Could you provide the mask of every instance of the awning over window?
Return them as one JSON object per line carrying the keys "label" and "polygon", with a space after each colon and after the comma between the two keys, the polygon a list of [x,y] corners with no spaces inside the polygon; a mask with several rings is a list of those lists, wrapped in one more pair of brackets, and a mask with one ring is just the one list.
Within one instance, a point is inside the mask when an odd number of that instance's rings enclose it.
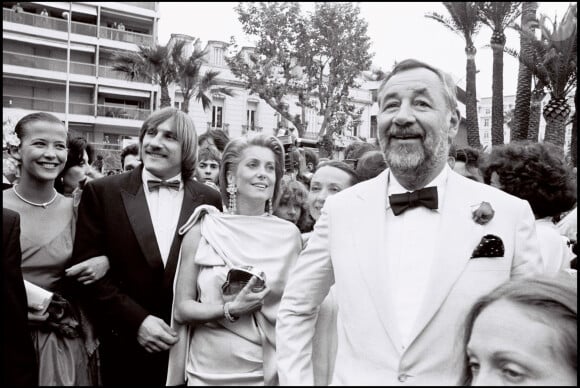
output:
{"label": "awning over window", "polygon": [[122,88],[118,88],[103,86],[98,86],[98,92],[100,93],[111,94],[123,96],[133,96],[137,97],[150,98],[150,93],[148,92],[136,90]]}

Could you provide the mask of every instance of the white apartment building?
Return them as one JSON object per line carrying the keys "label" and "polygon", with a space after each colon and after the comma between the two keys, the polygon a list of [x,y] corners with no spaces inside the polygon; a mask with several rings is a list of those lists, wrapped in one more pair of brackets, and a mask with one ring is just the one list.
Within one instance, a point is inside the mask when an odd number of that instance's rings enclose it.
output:
{"label": "white apartment building", "polygon": [[[491,150],[492,140],[491,135],[492,97],[487,97],[479,99],[478,103],[478,118],[480,134],[480,139],[483,146]],[[504,120],[506,114],[515,108],[515,95],[508,95],[503,97],[503,102]],[[566,128],[564,150],[568,152],[571,140],[571,132],[572,126],[570,123]],[[543,141],[546,125],[543,115],[541,115],[539,129],[539,140]],[[506,123],[504,123],[504,143],[506,144],[510,142],[510,129]],[[541,110],[542,110],[551,98],[548,93],[542,102]],[[568,100],[573,113],[574,107],[573,95]]]}
{"label": "white apartment building", "polygon": [[[231,72],[225,61],[227,42],[211,40],[206,43],[206,64],[201,68],[202,75],[209,69],[221,72],[217,78],[219,85],[233,89],[234,96],[229,96],[218,93],[211,94],[212,106],[204,112],[200,101],[190,99],[189,113],[193,119],[198,133],[202,133],[209,129],[221,129],[227,132],[232,139],[253,131],[276,135],[278,126],[293,128],[293,125],[286,120],[257,95],[250,94],[245,84]],[[363,88],[351,90],[350,95],[357,109],[363,107],[361,123],[354,133],[345,135],[371,138],[371,120],[372,92]],[[323,119],[312,109],[306,109],[304,113],[308,125],[304,138],[316,139]],[[171,85],[169,90],[174,106],[180,108],[183,101],[180,89],[175,85]],[[287,101],[289,111],[291,115],[302,114],[301,108],[296,105],[297,97],[290,97]],[[189,40],[187,56],[193,49],[193,38],[182,34],[173,34],[171,39],[182,39]],[[242,51],[249,52],[253,51],[253,47],[243,47]]]}
{"label": "white apartment building", "polygon": [[[491,133],[491,129],[492,115],[491,111],[492,105],[492,97],[485,97],[478,100],[478,120],[480,136],[480,140],[484,148],[491,149],[492,142]],[[503,96],[503,106],[504,116],[515,107],[515,95]],[[510,129],[506,123],[504,123],[504,143],[507,144],[510,140]]]}
{"label": "white apartment building", "polygon": [[140,44],[151,44],[156,41],[159,16],[159,2],[3,2],[3,117],[12,116],[17,120],[26,114],[37,111],[44,111],[52,113],[67,123],[71,134],[85,137],[99,148],[120,149],[124,139],[133,139],[137,136],[143,121],[157,105],[159,87],[144,80],[128,81],[125,75],[111,70],[113,53],[121,51],[136,51]]}

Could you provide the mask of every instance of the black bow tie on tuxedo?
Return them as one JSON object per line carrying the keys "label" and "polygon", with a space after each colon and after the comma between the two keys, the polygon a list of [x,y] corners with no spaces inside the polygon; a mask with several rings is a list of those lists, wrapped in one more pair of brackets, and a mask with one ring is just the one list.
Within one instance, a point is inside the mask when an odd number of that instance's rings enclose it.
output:
{"label": "black bow tie on tuxedo", "polygon": [[177,190],[175,191],[179,190],[180,185],[180,181],[178,180],[167,181],[157,180],[148,180],[147,183],[149,191],[152,191],[160,188],[161,187],[166,187],[170,189]]}
{"label": "black bow tie on tuxedo", "polygon": [[389,196],[389,202],[395,216],[399,215],[408,209],[419,206],[424,206],[430,209],[438,209],[438,196],[436,187],[427,187],[422,189],[411,192],[400,194],[394,194]]}

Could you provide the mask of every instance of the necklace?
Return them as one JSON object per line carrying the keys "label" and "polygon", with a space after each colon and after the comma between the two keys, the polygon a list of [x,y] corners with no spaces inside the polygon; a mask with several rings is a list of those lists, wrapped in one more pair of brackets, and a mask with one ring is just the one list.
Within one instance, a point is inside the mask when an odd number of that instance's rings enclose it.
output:
{"label": "necklace", "polygon": [[19,185],[18,184],[14,185],[13,190],[17,197],[23,201],[24,202],[33,206],[39,207],[43,207],[45,209],[56,200],[58,196],[58,192],[53,187],[54,193],[54,197],[50,200],[48,202],[42,203],[36,203],[28,200],[23,197],[16,191],[16,187]]}

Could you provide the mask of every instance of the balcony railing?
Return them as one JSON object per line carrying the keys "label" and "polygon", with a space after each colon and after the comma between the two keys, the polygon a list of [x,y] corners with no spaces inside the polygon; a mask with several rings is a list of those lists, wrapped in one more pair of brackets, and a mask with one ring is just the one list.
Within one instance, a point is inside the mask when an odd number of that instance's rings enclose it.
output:
{"label": "balcony railing", "polygon": [[[63,19],[47,16],[43,16],[25,12],[16,13],[10,9],[3,8],[3,21],[12,22],[37,27],[66,32],[68,32],[67,21]],[[95,25],[73,21],[71,24],[71,33],[97,37],[97,28]]]}
{"label": "balcony railing", "polygon": [[106,117],[119,118],[123,119],[144,120],[151,114],[151,109],[142,109],[126,106],[122,107],[109,105],[97,105],[97,116]]}
{"label": "balcony railing", "polygon": [[100,32],[100,38],[101,38],[132,43],[139,45],[149,45],[153,44],[153,36],[150,35],[137,33],[128,31],[124,31],[114,28],[101,27]]}
{"label": "balcony railing", "polygon": [[223,126],[221,127],[212,126],[212,122],[207,122],[207,129],[210,130],[222,130],[227,134],[229,135],[229,123],[223,123]]}
{"label": "balcony railing", "polygon": [[[3,98],[3,107],[12,108],[17,108],[29,110],[34,110],[50,112],[65,113],[65,101],[59,101],[21,96],[5,95]],[[149,109],[141,109],[129,107],[118,107],[106,105],[97,105],[97,115],[100,116],[124,119],[145,120],[151,112]],[[87,103],[69,102],[69,113],[74,114],[92,116],[94,117],[95,105],[91,103]]]}
{"label": "balcony railing", "polygon": [[[57,59],[12,52],[3,51],[3,64],[15,65],[30,68],[41,69],[62,72],[66,73],[67,69],[66,60]],[[70,61],[70,73],[95,76],[95,65]]]}
{"label": "balcony railing", "polygon": [[90,116],[94,116],[94,109],[95,105],[91,103],[83,103],[69,102],[69,113],[72,114],[85,115]]}
{"label": "balcony railing", "polygon": [[122,150],[122,146],[121,144],[113,143],[97,143],[91,142],[93,149],[97,151],[102,150]]}
{"label": "balcony railing", "polygon": [[245,134],[249,132],[253,132],[257,133],[262,132],[263,127],[259,126],[252,125],[250,126],[246,125],[242,125],[242,134]]}
{"label": "balcony railing", "polygon": [[28,97],[4,95],[3,98],[3,107],[15,108],[19,108],[27,110],[33,110],[49,112],[54,112],[65,113],[65,101],[58,101]]}
{"label": "balcony railing", "polygon": [[145,77],[137,77],[132,80],[125,73],[113,70],[112,66],[108,66],[101,65],[99,68],[99,77],[123,80],[127,81],[136,82],[149,83],[152,82]]}

